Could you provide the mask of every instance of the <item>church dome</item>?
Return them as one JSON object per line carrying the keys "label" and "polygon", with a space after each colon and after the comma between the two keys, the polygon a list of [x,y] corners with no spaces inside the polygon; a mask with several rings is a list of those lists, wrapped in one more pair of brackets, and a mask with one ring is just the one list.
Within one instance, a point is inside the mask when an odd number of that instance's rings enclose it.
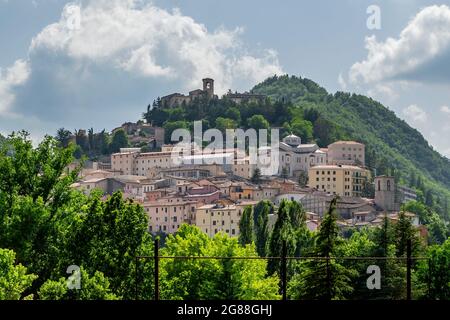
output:
{"label": "church dome", "polygon": [[301,144],[301,138],[293,134],[291,134],[287,136],[283,139],[283,142],[289,145],[293,146],[297,146]]}

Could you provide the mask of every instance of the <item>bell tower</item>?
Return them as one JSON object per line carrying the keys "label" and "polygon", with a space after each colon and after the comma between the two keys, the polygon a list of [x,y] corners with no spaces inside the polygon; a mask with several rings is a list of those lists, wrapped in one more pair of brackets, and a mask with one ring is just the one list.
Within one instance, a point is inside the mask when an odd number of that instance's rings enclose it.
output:
{"label": "bell tower", "polygon": [[386,211],[394,211],[399,209],[399,206],[396,200],[396,189],[394,177],[388,176],[379,176],[374,178],[375,188],[375,204],[379,206],[382,209]]}
{"label": "bell tower", "polygon": [[208,98],[208,99],[212,99],[214,96],[214,80],[210,78],[207,78],[203,79],[203,90],[206,94]]}

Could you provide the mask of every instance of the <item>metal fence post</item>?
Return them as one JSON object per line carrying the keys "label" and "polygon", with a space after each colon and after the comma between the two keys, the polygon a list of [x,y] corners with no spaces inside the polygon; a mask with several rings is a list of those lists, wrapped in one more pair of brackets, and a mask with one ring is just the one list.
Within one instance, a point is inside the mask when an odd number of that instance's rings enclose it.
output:
{"label": "metal fence post", "polygon": [[407,300],[411,300],[411,271],[412,261],[411,257],[412,253],[411,243],[411,239],[408,239],[407,244],[407,268],[406,272],[407,282]]}
{"label": "metal fence post", "polygon": [[154,280],[155,300],[158,301],[160,297],[159,294],[159,239],[155,239],[154,246]]}
{"label": "metal fence post", "polygon": [[138,265],[139,257],[136,256],[135,259],[135,300],[138,300],[138,283],[139,279],[138,274]]}
{"label": "metal fence post", "polygon": [[428,280],[427,287],[428,291],[427,296],[428,300],[431,300],[431,294],[432,276],[432,265],[431,258],[429,258],[427,259],[428,267]]}
{"label": "metal fence post", "polygon": [[326,257],[326,264],[327,288],[327,300],[331,300],[332,298],[332,290],[331,277],[330,262],[330,258],[328,254]]}
{"label": "metal fence post", "polygon": [[282,253],[281,262],[282,290],[282,300],[286,301],[287,299],[287,251],[287,245],[286,240],[283,240],[282,245]]}

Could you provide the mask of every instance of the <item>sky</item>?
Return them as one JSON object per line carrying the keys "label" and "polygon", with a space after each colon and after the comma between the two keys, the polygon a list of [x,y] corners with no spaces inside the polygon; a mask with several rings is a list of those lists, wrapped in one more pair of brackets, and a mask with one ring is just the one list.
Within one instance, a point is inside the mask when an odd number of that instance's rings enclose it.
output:
{"label": "sky", "polygon": [[75,0],[0,0],[0,133],[4,135],[25,128],[37,142],[46,134],[55,134],[58,128],[64,127],[70,130],[93,127],[95,131],[110,130],[127,121],[136,121],[156,97],[176,92],[184,93],[201,87],[201,78],[214,77],[217,94],[225,93],[228,89],[246,91],[269,76],[287,74],[310,78],[331,92],[344,91],[367,95],[382,103],[423,134],[433,147],[443,155],[450,157],[450,1],[402,0],[378,1],[353,0],[283,1],[255,0],[240,1],[234,0]]}

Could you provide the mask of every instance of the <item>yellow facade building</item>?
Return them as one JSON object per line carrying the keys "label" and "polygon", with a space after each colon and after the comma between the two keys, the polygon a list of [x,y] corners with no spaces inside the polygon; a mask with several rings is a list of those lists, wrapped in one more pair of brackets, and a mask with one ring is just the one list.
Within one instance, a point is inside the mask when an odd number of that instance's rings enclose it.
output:
{"label": "yellow facade building", "polygon": [[195,225],[199,227],[204,232],[209,236],[212,237],[219,232],[223,232],[232,237],[236,237],[239,236],[239,223],[245,207],[256,205],[257,201],[248,201],[237,204],[227,205],[209,204],[196,208],[195,219]]}
{"label": "yellow facade building", "polygon": [[360,167],[347,165],[320,165],[309,168],[309,186],[318,190],[341,196],[354,197],[360,197],[363,191],[364,185],[370,174],[368,170]]}

